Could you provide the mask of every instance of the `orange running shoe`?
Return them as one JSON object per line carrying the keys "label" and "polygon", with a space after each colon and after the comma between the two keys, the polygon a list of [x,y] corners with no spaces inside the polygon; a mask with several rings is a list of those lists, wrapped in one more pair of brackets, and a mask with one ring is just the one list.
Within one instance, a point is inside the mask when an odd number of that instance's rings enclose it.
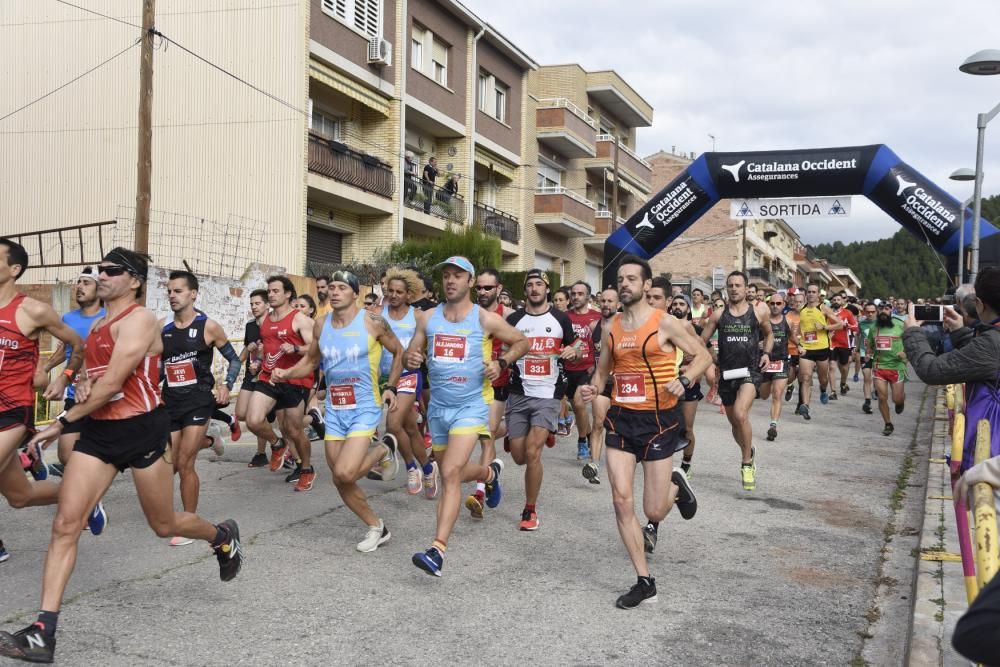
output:
{"label": "orange running shoe", "polygon": [[294,489],[297,492],[304,492],[312,489],[314,480],[316,475],[313,467],[302,470],[300,474],[299,479]]}
{"label": "orange running shoe", "polygon": [[281,439],[279,439],[280,445],[271,446],[271,453],[269,465],[269,468],[272,472],[277,471],[281,468],[284,460],[287,447]]}

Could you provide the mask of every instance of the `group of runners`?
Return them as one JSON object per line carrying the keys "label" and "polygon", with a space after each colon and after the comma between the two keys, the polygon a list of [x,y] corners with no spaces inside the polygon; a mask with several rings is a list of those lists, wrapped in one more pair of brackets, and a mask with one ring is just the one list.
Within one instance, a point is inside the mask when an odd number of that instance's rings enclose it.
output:
{"label": "group of runners", "polygon": [[[173,316],[161,322],[138,302],[147,282],[149,257],[118,247],[76,281],[78,309],[60,319],[51,307],[17,292],[15,282],[28,267],[28,255],[18,243],[0,238],[0,490],[13,508],[59,503],[43,575],[42,601],[37,621],[16,633],[0,633],[0,655],[51,662],[63,592],[74,567],[79,534],[87,525],[96,536],[108,521],[101,500],[117,473],[130,468],[143,511],[153,531],[176,547],[202,539],[215,551],[224,582],[237,576],[244,556],[237,523],[230,519],[214,525],[196,514],[200,485],[194,461],[202,448],[221,452],[221,422],[239,440],[242,420],[258,441],[250,467],[284,470],[297,493],[311,491],[315,480],[308,426],[321,438],[337,492],[365,529],[356,551],[370,553],[392,539],[390,529],[357,482],[363,477],[390,482],[405,467],[408,493],[438,500],[435,532],[427,549],[412,554],[412,563],[425,573],[441,577],[451,535],[463,505],[476,520],[501,502],[504,461],[495,454],[497,440],[524,471],[525,496],[518,529],[538,531],[544,447],[554,445],[564,398],[574,413],[583,478],[600,485],[602,451],[620,535],[638,580],[615,604],[626,609],[657,598],[645,556],[655,549],[659,525],[675,505],[685,520],[694,517],[698,503],[688,478],[695,447],[694,425],[702,375],[712,379],[740,452],[740,482],[747,492],[756,489],[756,455],[748,413],[758,395],[772,400],[768,440],[776,439],[782,399],[790,400],[797,362],[801,397],[798,412],[808,420],[812,370],[818,368],[822,403],[829,399],[830,332],[850,327],[841,313],[820,303],[819,290],[810,285],[802,303],[787,304],[779,293],[766,304],[749,298],[747,276],[737,270],[726,278],[727,300],[716,307],[678,295],[637,256],[624,256],[618,263],[616,288],[600,291],[594,310],[590,286],[582,280],[570,286],[565,310],[556,308],[546,272],[533,270],[524,275],[524,306],[503,305],[500,272],[476,268],[465,257],[451,257],[438,265],[444,297],[438,305],[429,299],[427,279],[406,268],[391,268],[383,278],[383,298],[360,306],[360,280],[346,269],[317,279],[318,305],[283,275],[268,276],[265,288],[252,292],[242,354],[236,354],[221,325],[196,308],[199,280],[188,271],[171,272],[166,291]],[[899,340],[876,307],[876,318],[863,336],[876,380],[894,386],[903,378],[882,373]],[[16,455],[24,447],[31,470],[45,469],[41,449],[58,440],[63,482],[28,478]],[[44,430],[33,430],[34,391],[50,400],[66,398],[65,409]],[[51,362],[39,363],[39,337],[45,330],[63,343]],[[643,466],[642,523],[635,513],[633,482],[638,464]],[[242,368],[244,373],[233,416],[223,412]],[[216,383],[212,360],[217,349],[225,361],[225,381]],[[180,477],[182,513],[173,508],[173,473]],[[49,383],[49,373],[61,363],[65,369]],[[466,496],[462,483],[476,484]]]}

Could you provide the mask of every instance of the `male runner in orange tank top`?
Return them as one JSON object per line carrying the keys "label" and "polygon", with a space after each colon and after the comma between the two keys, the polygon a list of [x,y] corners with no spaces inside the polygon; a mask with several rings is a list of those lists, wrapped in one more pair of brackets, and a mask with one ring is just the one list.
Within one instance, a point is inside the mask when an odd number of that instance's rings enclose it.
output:
{"label": "male runner in orange tank top", "polygon": [[[694,517],[697,507],[694,493],[680,469],[674,470],[672,456],[682,445],[679,435],[683,427],[683,415],[678,400],[692,380],[700,379],[711,363],[711,356],[703,343],[685,328],[681,321],[647,304],[644,293],[651,287],[651,270],[647,262],[633,255],[626,255],[620,262],[617,275],[619,299],[623,309],[602,332],[601,357],[590,384],[581,388],[583,400],[590,401],[599,394],[607,377],[612,379],[611,406],[605,419],[607,471],[611,486],[618,529],[638,577],[637,584],[617,599],[617,606],[625,610],[656,599],[655,580],[650,576],[644,551],[643,530],[634,511],[633,489],[636,463],[643,465],[643,507],[646,517],[656,525],[663,520],[676,501],[685,520]],[[693,359],[685,376],[677,377],[675,346]]]}

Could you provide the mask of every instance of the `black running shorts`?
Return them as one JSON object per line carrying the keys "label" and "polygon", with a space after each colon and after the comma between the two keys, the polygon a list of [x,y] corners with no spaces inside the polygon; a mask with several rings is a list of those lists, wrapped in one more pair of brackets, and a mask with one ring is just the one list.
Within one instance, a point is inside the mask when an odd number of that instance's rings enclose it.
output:
{"label": "black running shorts", "polygon": [[833,360],[840,365],[847,365],[850,361],[852,352],[851,348],[845,348],[835,348],[831,350]]}
{"label": "black running shorts", "polygon": [[724,406],[732,406],[735,402],[741,386],[745,384],[751,384],[754,386],[757,398],[759,398],[759,388],[763,381],[763,377],[761,373],[752,369],[749,377],[740,378],[732,380],[728,380],[720,379],[717,386],[718,394]]}
{"label": "black running shorts", "polygon": [[806,350],[804,354],[800,358],[815,362],[829,361],[831,354],[830,349],[822,349],[818,350]]}
{"label": "black running shorts", "polygon": [[298,385],[294,385],[286,383],[273,384],[266,382],[258,381],[254,387],[254,391],[261,393],[275,400],[275,410],[282,410],[300,407],[304,409],[305,403],[308,399],[309,389]]}
{"label": "black running shorts", "polygon": [[170,417],[165,407],[159,406],[151,412],[120,420],[108,420],[88,419],[83,422],[80,438],[74,447],[74,451],[94,457],[123,471],[127,468],[142,469],[149,467],[162,457],[169,442],[170,434]]}
{"label": "black running shorts", "polygon": [[571,401],[573,400],[576,392],[579,387],[588,384],[593,373],[593,369],[588,370],[576,371],[565,371],[566,381],[566,385],[565,396]]}
{"label": "black running shorts", "polygon": [[181,394],[175,394],[165,391],[163,397],[165,406],[170,417],[170,432],[176,432],[188,426],[200,426],[208,423],[216,406],[215,396],[211,391],[203,390]]}
{"label": "black running shorts", "polygon": [[[66,426],[64,426],[62,432],[63,435],[80,433],[83,422],[87,419],[86,417],[75,421]],[[70,398],[64,399],[64,410],[67,411],[75,405],[75,400]]]}
{"label": "black running shorts", "polygon": [[671,456],[687,444],[681,437],[682,432],[686,431],[681,407],[679,403],[672,408],[664,411],[636,411],[613,405],[609,408],[604,424],[606,431],[605,439],[607,448],[627,452],[635,456],[637,462],[661,460]]}
{"label": "black running shorts", "polygon": [[19,426],[23,426],[31,433],[35,432],[34,421],[33,407],[29,406],[19,406],[0,412],[0,432],[9,430]]}

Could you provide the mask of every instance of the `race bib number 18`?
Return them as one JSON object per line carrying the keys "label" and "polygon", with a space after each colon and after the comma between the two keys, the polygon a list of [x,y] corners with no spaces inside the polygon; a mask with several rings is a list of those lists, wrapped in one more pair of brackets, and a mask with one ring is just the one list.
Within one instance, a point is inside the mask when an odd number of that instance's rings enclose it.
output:
{"label": "race bib number 18", "polygon": [[327,388],[327,391],[330,404],[332,409],[337,410],[346,410],[356,408],[356,400],[353,385],[334,385]]}
{"label": "race bib number 18", "polygon": [[809,343],[813,343],[817,341],[817,334],[813,330],[808,332],[803,332],[803,338],[804,342]]}

